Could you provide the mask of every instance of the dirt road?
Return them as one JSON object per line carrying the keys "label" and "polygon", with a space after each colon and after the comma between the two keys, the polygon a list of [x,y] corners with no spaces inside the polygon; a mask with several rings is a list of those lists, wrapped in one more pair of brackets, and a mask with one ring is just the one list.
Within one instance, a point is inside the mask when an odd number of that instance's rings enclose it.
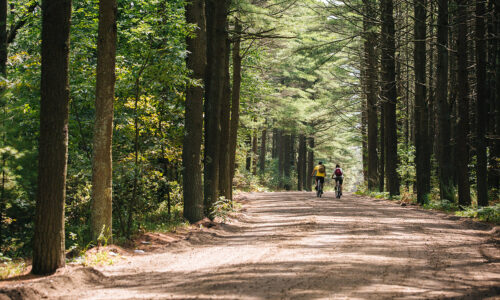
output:
{"label": "dirt road", "polygon": [[325,198],[315,198],[312,193],[291,192],[250,194],[245,195],[243,208],[237,220],[217,228],[191,234],[186,240],[173,244],[160,253],[151,253],[130,257],[120,264],[98,268],[103,275],[97,273],[81,275],[80,281],[70,277],[63,280],[53,279],[53,287],[39,292],[51,298],[108,299],[347,299],[475,299],[496,298],[500,293],[500,256],[498,232],[490,226],[410,207],[402,207],[392,202],[347,195],[339,200],[334,198],[332,193],[326,193]]}

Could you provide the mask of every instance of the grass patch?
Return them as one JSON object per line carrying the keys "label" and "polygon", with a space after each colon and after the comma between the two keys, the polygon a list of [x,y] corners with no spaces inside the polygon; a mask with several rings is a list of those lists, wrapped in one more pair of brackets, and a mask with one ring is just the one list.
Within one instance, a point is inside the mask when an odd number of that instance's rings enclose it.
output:
{"label": "grass patch", "polygon": [[110,251],[106,250],[98,251],[90,250],[90,251],[80,256],[68,260],[68,263],[73,263],[80,264],[87,267],[110,265],[112,265],[121,259],[121,256],[117,253]]}
{"label": "grass patch", "polygon": [[0,258],[2,262],[0,264],[0,280],[3,280],[12,277],[22,275],[27,269],[27,265],[25,261],[21,259],[17,260],[13,260],[9,258],[5,257],[0,253]]}

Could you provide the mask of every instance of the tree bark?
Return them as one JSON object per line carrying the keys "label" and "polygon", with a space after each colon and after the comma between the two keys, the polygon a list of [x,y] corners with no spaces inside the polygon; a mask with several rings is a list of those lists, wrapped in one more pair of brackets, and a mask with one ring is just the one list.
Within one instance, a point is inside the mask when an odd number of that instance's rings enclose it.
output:
{"label": "tree bark", "polygon": [[266,154],[267,134],[267,130],[265,127],[262,131],[261,138],[261,143],[259,159],[259,170],[262,175],[265,171]]}
{"label": "tree bark", "polygon": [[230,127],[230,121],[231,99],[229,67],[230,51],[230,41],[227,30],[225,31],[226,43],[226,48],[224,66],[224,78],[222,98],[221,113],[220,117],[221,121],[220,157],[219,162],[220,175],[219,176],[219,194],[227,199],[231,199],[231,191],[232,187],[230,175],[230,169],[229,162],[230,158],[229,151]]}
{"label": "tree bark", "polygon": [[[368,125],[367,118],[367,101],[363,101],[362,103],[361,120],[361,127],[362,149],[362,167],[363,181],[366,185],[368,181],[368,142],[367,129]],[[363,71],[361,77],[367,77],[364,75],[365,71]],[[365,86],[366,84],[367,83],[363,83],[360,85]],[[366,86],[361,89],[366,89]]]}
{"label": "tree bark", "polygon": [[297,169],[297,191],[301,191],[305,188],[306,184],[305,185],[304,177],[306,172],[305,168],[306,166],[305,161],[306,163],[306,139],[305,137],[302,133],[300,136],[299,134],[299,139]]}
{"label": "tree bark", "polygon": [[496,39],[496,51],[495,71],[495,97],[494,101],[495,105],[495,137],[496,137],[492,154],[494,163],[492,166],[492,168],[495,173],[496,178],[496,182],[494,182],[497,192],[496,196],[498,199],[500,192],[500,53],[500,1],[496,0],[494,5],[495,7],[495,17]]}
{"label": "tree bark", "polygon": [[375,48],[377,39],[376,35],[375,14],[375,3],[371,0],[364,0],[365,13],[364,20],[364,28],[365,36],[364,47],[365,79],[365,88],[367,105],[367,157],[368,161],[367,170],[367,175],[368,189],[373,190],[377,188],[378,166],[378,155],[377,151],[378,129],[377,104],[377,88],[376,84],[377,80],[376,60],[377,60]]}
{"label": "tree bark", "polygon": [[385,166],[387,177],[387,187],[391,196],[399,195],[399,180],[397,170],[398,161],[397,146],[397,134],[396,107],[397,99],[395,65],[395,31],[393,13],[393,0],[381,0],[382,22],[382,33],[381,37],[382,43],[382,57],[381,61],[382,65],[382,99],[385,101],[384,106],[385,119],[384,117],[385,135],[385,151],[386,157],[385,162]]}
{"label": "tree bark", "polygon": [[441,199],[445,199],[450,201],[454,201],[455,195],[454,196],[452,157],[451,154],[453,150],[450,141],[451,134],[450,107],[448,99],[448,9],[448,0],[438,0],[438,9],[437,48],[438,54],[436,74],[437,79],[436,100],[438,107],[438,120],[439,130],[438,134],[439,176],[440,193]]}
{"label": "tree bark", "polygon": [[252,138],[251,134],[248,134],[246,138],[246,139],[245,143],[248,149],[249,149],[246,154],[246,161],[245,168],[249,173],[251,170],[251,165],[252,159],[251,152],[252,142]]}
{"label": "tree bark", "polygon": [[415,82],[415,114],[414,112],[415,124],[416,168],[417,202],[423,204],[427,202],[430,191],[430,155],[431,155],[429,142],[428,129],[428,106],[426,100],[426,5],[425,0],[414,0],[414,7],[415,12],[414,35],[415,39],[414,58]]}
{"label": "tree bark", "polygon": [[309,137],[308,140],[308,145],[307,166],[307,170],[306,174],[307,178],[306,190],[308,191],[312,191],[312,187],[313,179],[311,175],[313,171],[314,167],[314,148],[315,144],[314,137]]}
{"label": "tree bark", "polygon": [[469,152],[468,141],[469,121],[468,76],[467,65],[468,67],[467,54],[467,0],[457,0],[458,18],[457,17],[458,25],[457,50],[458,60],[458,118],[457,131],[456,156],[458,183],[458,190],[459,204],[463,206],[468,206],[471,204],[469,174]]}
{"label": "tree bark", "polygon": [[287,191],[291,189],[290,183],[291,167],[291,160],[292,155],[291,150],[291,136],[290,134],[286,134],[285,136],[284,134],[284,144],[283,148],[284,152],[284,184],[285,182],[284,187]]}
{"label": "tree bark", "polygon": [[278,156],[278,175],[279,181],[278,186],[280,189],[284,187],[284,163],[285,165],[284,158],[284,135],[282,130],[279,130],[279,133],[277,138],[278,140],[277,148]]}
{"label": "tree bark", "polygon": [[[434,57],[435,55],[435,46],[434,37],[435,39],[434,28],[436,27],[435,20],[435,1],[429,1],[428,3],[430,7],[429,20],[430,26],[428,26],[429,34],[427,49],[428,51],[428,62],[427,66],[428,70],[428,87],[427,91],[428,107],[429,107],[428,114],[428,124],[429,150],[431,154],[431,170],[434,162],[438,158],[436,148],[437,150],[436,141],[437,128],[436,123],[436,114],[435,87],[434,89],[435,81],[435,73],[434,75],[435,61]],[[434,159],[432,158],[434,153]],[[436,170],[439,168],[433,168]]]}
{"label": "tree bark", "polygon": [[[492,189],[498,186],[499,180],[498,171],[495,167],[497,159],[496,150],[496,141],[495,137],[497,132],[496,129],[496,105],[495,101],[496,89],[496,77],[498,76],[496,73],[496,63],[498,54],[497,43],[498,38],[496,36],[496,23],[499,16],[495,16],[494,0],[489,0],[487,10],[488,10],[487,19],[487,41],[488,53],[487,82],[489,90],[488,97],[488,109],[489,115],[487,119],[488,121],[488,128],[487,132],[488,138],[487,142],[490,150],[488,158],[489,163],[488,172],[488,188]],[[496,195],[500,194],[496,191]]]}
{"label": "tree bark", "polygon": [[220,1],[214,0],[205,0],[205,4],[207,41],[207,70],[205,80],[205,137],[204,160],[204,205],[205,215],[212,218],[212,206],[218,197],[220,145],[221,134],[220,119],[221,104],[223,93],[224,71],[226,44],[225,36],[229,4],[229,0]]}
{"label": "tree bark", "polygon": [[477,88],[476,111],[476,146],[477,164],[476,168],[477,182],[477,200],[479,206],[488,206],[488,201],[487,166],[487,152],[486,137],[487,119],[488,115],[487,108],[488,86],[486,84],[486,58],[485,23],[484,19],[486,16],[484,0],[476,0],[476,26],[475,30],[476,36],[476,78]]}
{"label": "tree bark", "polygon": [[7,25],[7,18],[8,0],[0,0],[0,74],[6,78],[6,68],[8,52],[8,43],[7,38],[8,40]]}
{"label": "tree bark", "polygon": [[278,154],[277,153],[277,143],[278,143],[277,139],[278,133],[278,129],[274,128],[273,127],[272,134],[272,145],[271,156],[273,159],[277,158]]}
{"label": "tree bark", "polygon": [[291,134],[290,139],[290,164],[291,172],[294,170],[295,166],[295,162],[297,155],[296,139],[296,135],[295,134]]}
{"label": "tree bark", "polygon": [[[235,157],[237,145],[237,137],[239,125],[240,87],[241,89],[241,61],[242,59],[240,54],[241,32],[242,28],[237,18],[235,18],[234,32],[235,30],[232,53],[233,70],[232,83],[231,106],[230,134],[229,143],[229,149],[230,181],[231,187],[235,172]],[[231,190],[231,200],[232,198],[232,188]]]}
{"label": "tree bark", "polygon": [[[6,79],[7,75],[6,69],[7,59],[7,49],[8,45],[7,40],[7,7],[8,5],[7,0],[0,0],[0,75]],[[2,169],[1,173],[0,202],[0,245],[4,245],[4,218],[7,202],[5,195],[5,184],[7,175],[5,169],[7,156],[5,153],[1,155],[1,163]],[[5,146],[6,138],[5,128],[6,110],[7,103],[4,96],[0,100],[0,107],[2,114],[2,127],[3,131],[1,136],[2,142],[1,147]],[[4,87],[0,87],[0,94],[4,93]]]}
{"label": "tree bark", "polygon": [[68,151],[69,82],[69,43],[71,8],[71,0],[50,1],[45,0],[42,2],[41,89],[40,125],[38,179],[38,189],[36,203],[34,238],[33,245],[33,259],[32,274],[48,274],[65,265],[65,246],[64,223],[65,191]]}
{"label": "tree bark", "polygon": [[379,128],[380,132],[380,140],[379,138],[380,146],[380,151],[379,158],[380,156],[379,167],[379,192],[384,192],[385,186],[385,131],[384,127],[385,121],[384,104],[382,103],[381,103],[380,108],[380,124]]}
{"label": "tree bark", "polygon": [[[183,194],[184,202],[183,215],[189,222],[193,223],[203,219],[204,214],[203,205],[202,171],[201,160],[201,148],[203,136],[203,96],[204,90],[203,86],[199,86],[189,85],[186,90],[185,113],[185,127],[182,158],[183,166]],[[206,70],[206,42],[204,0],[194,0],[186,4],[186,22],[196,25],[195,37],[191,38],[187,37],[187,49],[189,53],[186,59],[186,65],[191,71],[192,78],[201,82],[203,81]]]}
{"label": "tree bark", "polygon": [[302,190],[306,190],[307,186],[308,175],[307,172],[307,139],[305,135],[302,135],[302,150],[301,148],[302,153],[302,157],[303,157],[301,165],[302,175]]}
{"label": "tree bark", "polygon": [[97,51],[96,92],[96,101],[95,99],[96,113],[94,131],[92,166],[92,195],[91,222],[92,238],[96,242],[102,232],[107,242],[112,243],[112,148],[114,101],[115,85],[115,70],[117,34],[116,16],[117,14],[117,4],[116,0],[105,1],[101,0],[99,4],[99,17]]}
{"label": "tree bark", "polygon": [[253,130],[252,139],[252,149],[251,153],[252,161],[252,175],[256,175],[257,173],[257,168],[258,146],[258,142],[257,129],[255,129]]}

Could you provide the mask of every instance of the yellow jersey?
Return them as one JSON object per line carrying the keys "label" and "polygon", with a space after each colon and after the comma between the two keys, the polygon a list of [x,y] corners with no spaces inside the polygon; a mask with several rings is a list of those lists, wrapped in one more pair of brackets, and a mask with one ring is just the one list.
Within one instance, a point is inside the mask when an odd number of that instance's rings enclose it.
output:
{"label": "yellow jersey", "polygon": [[315,170],[316,172],[316,176],[322,177],[326,177],[326,169],[325,167],[325,172],[322,173],[319,171],[320,165],[317,165],[313,170],[313,174]]}

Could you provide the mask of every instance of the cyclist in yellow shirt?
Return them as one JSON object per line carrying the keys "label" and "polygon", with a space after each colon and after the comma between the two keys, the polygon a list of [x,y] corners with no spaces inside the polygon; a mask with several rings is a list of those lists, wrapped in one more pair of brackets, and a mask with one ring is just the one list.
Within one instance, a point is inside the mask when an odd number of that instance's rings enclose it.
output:
{"label": "cyclist in yellow shirt", "polygon": [[314,169],[311,175],[312,176],[316,175],[315,179],[316,183],[316,188],[314,189],[318,190],[319,186],[319,183],[321,183],[321,193],[323,192],[322,189],[326,175],[326,169],[322,162],[320,160],[319,163]]}

